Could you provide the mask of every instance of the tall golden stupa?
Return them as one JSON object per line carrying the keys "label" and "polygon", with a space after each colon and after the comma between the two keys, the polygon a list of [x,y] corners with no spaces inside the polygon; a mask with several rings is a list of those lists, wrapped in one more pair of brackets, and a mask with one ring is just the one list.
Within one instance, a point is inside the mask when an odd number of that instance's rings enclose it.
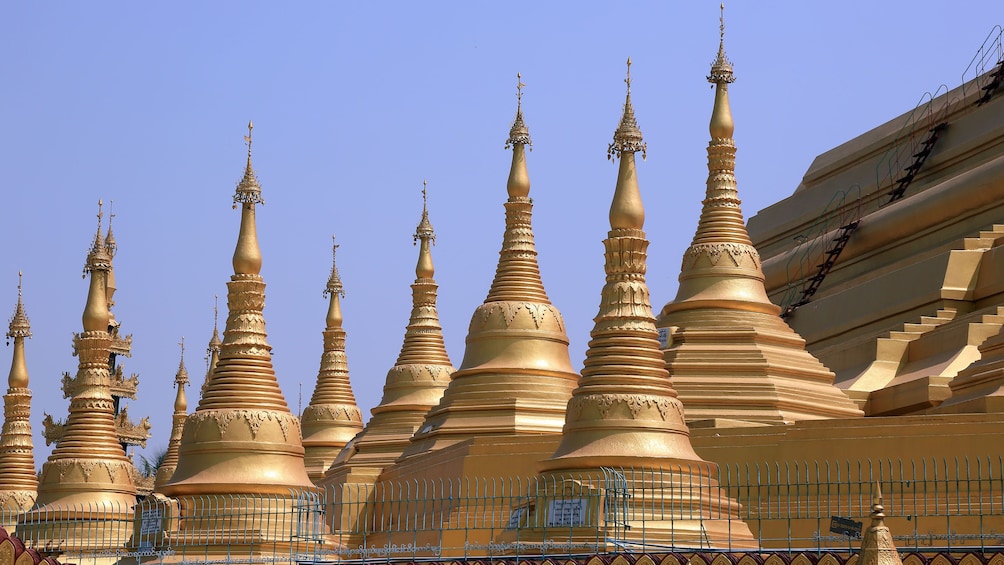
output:
{"label": "tall golden stupa", "polygon": [[321,482],[330,466],[344,446],[363,429],[362,417],[351,388],[345,347],[346,343],[346,333],[342,326],[343,321],[340,300],[344,295],[343,285],[337,269],[335,253],[338,247],[332,238],[332,266],[328,282],[323,293],[330,300],[326,318],[326,328],[323,333],[324,346],[314,392],[301,417],[306,468],[311,479],[315,484]]}
{"label": "tall golden stupa", "polygon": [[180,344],[181,352],[178,370],[175,377],[176,394],[172,419],[172,428],[166,453],[160,465],[156,471],[154,486],[154,492],[159,492],[162,487],[169,482],[175,471],[178,463],[178,457],[184,425],[188,415],[187,409],[188,405],[185,389],[189,382],[187,370],[184,363],[184,338]]}
{"label": "tall golden stupa", "polygon": [[[29,388],[29,375],[25,358],[24,339],[31,337],[30,323],[25,311],[22,299],[22,275],[19,271],[17,303],[9,324],[8,345],[13,338],[14,348],[8,380],[8,389],[4,397],[4,418],[0,432],[0,515],[6,515],[5,511],[16,510],[25,510],[31,507],[36,498],[38,483],[35,467],[30,419],[31,392]],[[3,528],[14,525],[0,523]]]}
{"label": "tall golden stupa", "polygon": [[[720,490],[716,479],[717,469],[698,456],[691,445],[682,403],[678,400],[660,350],[648,286],[645,281],[648,241],[643,230],[645,214],[637,177],[635,154],[648,150],[635,118],[631,97],[630,58],[628,62],[627,91],[622,118],[608,149],[608,158],[620,160],[617,182],[609,212],[610,230],[604,243],[606,278],[579,385],[569,402],[561,443],[551,458],[538,464],[549,483],[560,484],[563,476],[595,481],[592,489],[611,488],[604,476],[604,467],[622,473],[623,487],[634,493],[626,513],[648,524],[643,532],[623,532],[624,540],[642,536],[651,543],[736,548],[757,546],[747,526],[738,518],[738,505]],[[671,516],[658,510],[669,506],[675,509]],[[553,506],[537,505],[538,512]],[[543,522],[555,523],[550,516]],[[585,539],[597,537],[591,532]]]}
{"label": "tall golden stupa", "polygon": [[373,408],[371,417],[363,430],[347,445],[327,471],[323,484],[374,483],[382,470],[393,464],[409,446],[412,437],[418,431],[430,409],[438,404],[455,370],[447,353],[437,311],[437,292],[431,250],[435,240],[435,233],[428,214],[426,186],[423,181],[423,211],[413,239],[415,243],[420,242],[415,281],[412,285],[412,309],[401,349],[395,365],[388,371],[380,404]]}
{"label": "tall golden stupa", "polygon": [[[129,523],[110,520],[87,523],[95,509],[104,509],[108,517],[131,520],[136,492],[134,479],[135,469],[119,440],[112,389],[112,376],[109,369],[110,349],[113,340],[110,328],[109,297],[107,287],[112,258],[101,232],[101,213],[99,201],[98,226],[85,266],[85,274],[91,275],[86,304],[82,317],[84,332],[74,335],[74,350],[80,361],[76,377],[64,381],[64,391],[71,396],[68,416],[64,424],[58,424],[57,445],[42,468],[35,507],[24,518],[17,528],[37,540],[49,539],[66,547],[95,543],[99,539],[114,544],[128,538]],[[58,522],[71,517],[79,521],[74,528],[67,529]]]}
{"label": "tall golden stupa", "polygon": [[187,418],[181,441],[177,468],[171,480],[160,489],[164,495],[172,497],[206,494],[257,493],[290,496],[290,489],[313,488],[304,466],[299,417],[291,414],[276,380],[271,361],[271,348],[266,340],[263,312],[265,283],[260,275],[262,258],[257,239],[254,205],[263,203],[260,186],[253,171],[251,157],[251,133],[253,125],[249,122],[247,138],[248,152],[246,168],[233,199],[235,207],[241,206],[241,224],[233,260],[234,274],[228,284],[228,316],[218,362],[195,412]]}
{"label": "tall golden stupa", "polygon": [[532,201],[529,196],[530,182],[526,164],[526,151],[531,142],[521,109],[522,82],[518,82],[517,111],[506,145],[514,150],[507,184],[506,225],[495,277],[484,303],[476,308],[469,326],[464,359],[436,407],[431,410],[404,457],[442,449],[469,440],[498,442],[513,438],[560,434],[566,405],[579,378],[571,365],[563,319],[559,311],[549,300],[540,277],[532,227]]}
{"label": "tall golden stupa", "polygon": [[719,49],[707,80],[715,85],[715,101],[710,124],[707,191],[695,236],[683,259],[677,298],[663,308],[656,326],[669,329],[665,358],[677,392],[687,409],[687,422],[701,421],[706,426],[791,423],[800,420],[858,416],[861,412],[842,391],[833,386],[834,374],[805,350],[804,341],[779,317],[780,309],[767,298],[759,255],[746,230],[736,187],[734,127],[728,96],[728,85],[736,79],[724,48],[724,22],[722,18]]}

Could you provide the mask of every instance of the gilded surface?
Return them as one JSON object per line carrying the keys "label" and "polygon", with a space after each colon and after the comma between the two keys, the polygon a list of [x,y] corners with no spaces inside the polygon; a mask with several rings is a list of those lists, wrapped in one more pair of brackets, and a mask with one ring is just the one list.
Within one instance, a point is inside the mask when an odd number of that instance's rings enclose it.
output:
{"label": "gilded surface", "polygon": [[24,347],[26,338],[31,337],[30,323],[23,306],[21,282],[19,272],[18,298],[14,313],[11,317],[7,334],[8,345],[13,338],[14,346],[7,392],[4,396],[4,417],[0,435],[0,513],[9,510],[22,510],[30,508],[35,499],[38,484],[33,453],[32,429],[30,422],[30,406],[32,394],[28,387],[29,379]]}

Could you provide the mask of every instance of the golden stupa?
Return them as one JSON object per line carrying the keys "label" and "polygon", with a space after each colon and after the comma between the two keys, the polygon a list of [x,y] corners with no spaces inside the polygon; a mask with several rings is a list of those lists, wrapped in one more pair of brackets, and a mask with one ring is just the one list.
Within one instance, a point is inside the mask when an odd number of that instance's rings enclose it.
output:
{"label": "golden stupa", "polygon": [[779,424],[801,420],[858,416],[862,413],[844,393],[833,386],[834,374],[804,349],[804,341],[779,317],[780,309],[767,298],[759,255],[746,230],[736,188],[734,126],[728,99],[728,85],[734,81],[733,68],[724,51],[724,23],[722,19],[719,50],[707,80],[715,85],[715,102],[710,124],[707,191],[694,240],[684,255],[677,298],[663,308],[656,326],[669,329],[665,358],[676,389],[687,410],[687,422],[704,421],[702,425],[733,425],[737,422]]}
{"label": "golden stupa", "polygon": [[[204,380],[200,390],[200,398],[205,392],[209,384],[213,372],[219,360],[219,356],[222,342],[219,337],[218,328],[218,305],[214,303],[214,327],[212,336],[207,346],[206,355],[207,368]],[[218,303],[218,295],[215,298]]]}
{"label": "golden stupa", "polygon": [[871,523],[863,532],[858,565],[902,565],[894,540],[889,528],[884,522],[885,517],[881,489],[878,482],[874,487]]}
{"label": "golden stupa", "polygon": [[426,186],[423,181],[423,211],[413,239],[415,243],[420,242],[415,281],[411,286],[413,306],[401,349],[395,365],[387,372],[382,400],[372,411],[372,416],[363,430],[342,451],[326,474],[324,484],[375,482],[380,472],[400,457],[423,422],[428,411],[438,404],[454,370],[447,353],[437,311],[437,283],[435,282],[431,248],[435,241],[435,234],[428,215]]}
{"label": "golden stupa", "polygon": [[[718,488],[717,469],[698,456],[691,445],[683,407],[674,390],[660,350],[648,286],[645,281],[648,241],[643,230],[645,214],[637,177],[635,154],[647,149],[635,117],[631,99],[630,58],[628,62],[627,91],[622,118],[608,149],[608,158],[620,160],[616,186],[609,211],[610,230],[604,243],[606,278],[579,385],[569,400],[562,440],[552,457],[538,464],[548,484],[561,485],[567,476],[587,484],[581,488],[592,490],[611,489],[610,474],[616,474],[619,485],[636,493],[626,504],[625,514],[646,522],[645,532],[605,532],[603,537],[635,538],[682,547],[740,548],[757,546],[747,526],[738,517],[738,505]],[[556,517],[531,515],[529,524],[556,524]],[[554,504],[536,504],[537,514],[553,512]],[[584,532],[584,540],[596,539],[596,533]],[[673,506],[672,515],[661,510]]]}
{"label": "golden stupa", "polygon": [[346,333],[342,326],[343,321],[340,300],[344,295],[343,285],[337,269],[335,253],[338,247],[332,238],[332,265],[330,275],[323,295],[329,299],[329,306],[326,317],[326,328],[323,333],[324,345],[314,392],[302,415],[304,458],[308,474],[314,483],[320,483],[328,469],[344,446],[363,429],[362,416],[352,392],[345,349]]}
{"label": "golden stupa", "polygon": [[154,487],[154,492],[158,492],[172,478],[178,463],[178,456],[184,425],[188,415],[187,409],[188,405],[185,389],[189,382],[187,370],[184,363],[184,339],[181,340],[181,356],[178,370],[175,377],[176,394],[172,419],[172,429],[166,454],[156,472]]}
{"label": "golden stupa", "polygon": [[517,111],[506,145],[514,150],[507,186],[506,224],[497,270],[486,300],[474,311],[469,327],[464,358],[438,405],[430,411],[404,457],[437,450],[468,440],[486,440],[559,434],[564,423],[565,407],[578,380],[569,358],[568,341],[562,316],[548,298],[540,277],[532,225],[532,200],[529,196],[530,182],[526,165],[526,151],[531,142],[521,109],[522,82],[518,82]]}
{"label": "golden stupa", "polygon": [[[7,332],[8,345],[13,338],[14,348],[8,380],[8,389],[4,397],[4,418],[0,436],[0,515],[6,516],[9,510],[25,510],[31,507],[36,497],[38,484],[33,453],[33,444],[30,417],[31,392],[29,388],[29,375],[25,358],[24,339],[31,337],[30,323],[25,311],[22,299],[22,275],[19,271],[17,304]],[[14,525],[0,523],[4,527],[10,527]]]}
{"label": "golden stupa", "polygon": [[253,171],[251,157],[251,132],[253,125],[249,122],[247,165],[233,199],[235,207],[241,206],[241,226],[233,258],[234,274],[228,284],[228,316],[218,362],[195,412],[187,418],[180,445],[178,465],[171,480],[159,490],[170,497],[206,494],[256,493],[289,496],[291,489],[312,488],[312,484],[304,467],[299,418],[291,414],[276,380],[271,361],[271,348],[266,340],[263,312],[265,283],[260,275],[262,259],[257,240],[254,205],[263,203],[261,189]]}
{"label": "golden stupa", "polygon": [[[42,468],[35,507],[21,519],[18,531],[38,541],[49,539],[64,548],[105,544],[116,545],[127,539],[137,490],[134,481],[135,469],[119,440],[109,363],[113,338],[109,331],[111,319],[109,311],[108,276],[111,266],[111,255],[101,232],[101,214],[99,201],[98,228],[85,265],[85,277],[89,272],[90,282],[86,305],[82,317],[84,332],[74,335],[73,345],[80,362],[76,377],[64,381],[64,391],[71,396],[66,423],[55,424],[59,433],[46,435],[57,438],[57,444]],[[105,519],[88,524],[95,510],[103,510]],[[77,520],[76,525],[68,527],[61,523],[69,519]]]}

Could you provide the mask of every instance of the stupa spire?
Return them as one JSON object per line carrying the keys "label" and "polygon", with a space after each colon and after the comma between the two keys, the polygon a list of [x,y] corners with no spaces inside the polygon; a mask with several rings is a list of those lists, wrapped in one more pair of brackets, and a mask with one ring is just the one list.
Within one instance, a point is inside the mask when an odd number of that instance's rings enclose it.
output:
{"label": "stupa spire", "polygon": [[400,457],[423,422],[426,413],[438,403],[450,381],[450,376],[455,370],[447,354],[437,310],[437,285],[435,281],[431,247],[435,241],[435,233],[429,218],[427,204],[427,183],[423,181],[423,211],[412,241],[419,246],[415,280],[412,285],[413,305],[399,356],[394,366],[388,371],[380,404],[372,409],[372,416],[361,433],[340,453],[326,475],[325,483],[347,482],[349,472],[366,470],[373,477]]}
{"label": "stupa spire", "polygon": [[870,526],[863,532],[859,561],[860,565],[902,565],[892,534],[884,522],[885,515],[880,485],[877,481],[874,485],[873,501]]}
{"label": "stupa spire", "polygon": [[323,350],[313,395],[301,418],[303,429],[303,444],[305,451],[305,465],[312,481],[319,483],[343,447],[363,429],[362,417],[351,388],[345,347],[346,333],[342,326],[343,321],[340,300],[345,295],[336,262],[336,252],[338,247],[332,235],[332,266],[328,281],[322,295],[330,299],[323,339]]}
{"label": "stupa spire", "polygon": [[279,387],[271,361],[271,347],[267,341],[264,315],[265,283],[259,273],[262,259],[255,232],[254,204],[263,203],[261,191],[251,165],[251,133],[253,126],[249,121],[247,137],[248,158],[244,176],[237,185],[233,203],[241,206],[241,225],[233,261],[234,273],[228,285],[228,314],[218,362],[195,412],[188,417],[182,434],[177,468],[172,478],[160,490],[168,496],[256,493],[287,497],[292,490],[313,487],[304,468],[299,419],[291,413]]}
{"label": "stupa spire", "polygon": [[540,277],[532,225],[532,201],[529,196],[530,182],[526,164],[526,150],[531,143],[522,108],[523,81],[517,74],[517,112],[505,146],[514,150],[507,184],[506,225],[495,277],[485,301],[474,313],[469,329],[464,360],[437,407],[431,410],[405,456],[440,448],[473,437],[559,433],[563,423],[565,405],[578,378],[571,365],[568,354],[568,342],[561,313],[549,301]]}
{"label": "stupa spire", "polygon": [[217,364],[221,347],[221,342],[218,331],[218,295],[214,295],[214,327],[212,336],[207,346],[206,355],[207,368],[205,376],[200,392],[200,396],[205,393]]}
{"label": "stupa spire", "polygon": [[[685,547],[691,540],[700,546],[709,541],[713,547],[755,545],[752,535],[738,517],[738,506],[724,494],[708,496],[719,488],[712,468],[697,455],[691,444],[682,406],[671,384],[661,352],[646,279],[648,242],[643,230],[644,210],[637,179],[635,153],[646,150],[642,135],[636,123],[630,96],[630,58],[628,62],[627,95],[622,118],[608,149],[608,158],[619,158],[619,170],[609,215],[610,227],[604,247],[606,281],[578,387],[569,401],[561,443],[551,458],[538,465],[544,473],[555,476],[546,483],[562,484],[558,476],[603,477],[603,467],[639,470],[640,476],[628,473],[624,480],[638,483],[629,512],[636,519],[654,522],[670,519],[650,510],[661,505],[672,506],[680,516],[708,514],[732,521],[730,530],[683,519],[665,532],[666,542]],[[660,534],[658,526],[645,532],[651,541]],[[531,519],[532,524],[548,521]]]}
{"label": "stupa spire", "polygon": [[[99,200],[98,228],[86,261],[85,274],[90,276],[87,301],[82,318],[84,332],[74,335],[73,346],[79,361],[76,377],[64,379],[64,392],[71,397],[65,423],[55,423],[48,414],[43,422],[47,441],[56,440],[56,446],[42,467],[36,504],[30,518],[26,518],[26,534],[36,540],[67,535],[61,526],[66,520],[81,519],[97,509],[105,509],[115,516],[130,520],[137,490],[134,480],[134,466],[127,456],[118,435],[118,424],[112,392],[113,380],[110,369],[113,341],[109,328],[109,314],[107,296],[107,276],[112,263],[101,232],[102,206]],[[80,543],[99,548],[103,540],[115,539],[131,529],[130,525],[108,521],[78,534],[87,539],[67,539],[63,546],[71,548]],[[50,522],[49,516],[58,516],[60,521]]]}
{"label": "stupa spire", "polygon": [[[759,253],[751,243],[742,214],[735,173],[736,146],[732,138],[734,127],[728,96],[728,85],[734,82],[733,68],[724,50],[724,13],[719,24],[720,45],[707,80],[714,85],[715,97],[709,128],[711,138],[708,148],[708,174],[702,210],[694,238],[684,255],[676,299],[663,308],[656,326],[670,328],[673,334],[666,350],[666,360],[676,389],[687,408],[687,420],[709,420],[720,424],[735,420],[780,423],[806,419],[859,416],[862,412],[833,384],[834,374],[806,351],[804,341],[779,318],[780,309],[767,298]],[[734,360],[727,365],[721,363],[724,353]]]}
{"label": "stupa spire", "polygon": [[188,415],[187,410],[188,404],[185,389],[189,381],[188,374],[184,361],[184,336],[179,344],[181,352],[179,365],[174,382],[177,389],[172,420],[172,428],[167,451],[161,465],[157,470],[154,486],[154,491],[159,492],[160,488],[170,480],[176,469],[178,462],[178,456],[184,425]]}
{"label": "stupa spire", "polygon": [[7,343],[14,340],[14,349],[8,381],[8,389],[4,397],[4,416],[3,425],[0,429],[0,512],[25,510],[31,507],[36,497],[38,483],[35,468],[30,413],[31,392],[28,387],[29,379],[24,349],[24,340],[31,337],[30,323],[24,308],[22,298],[22,273],[18,272],[18,298],[14,313],[10,320]]}

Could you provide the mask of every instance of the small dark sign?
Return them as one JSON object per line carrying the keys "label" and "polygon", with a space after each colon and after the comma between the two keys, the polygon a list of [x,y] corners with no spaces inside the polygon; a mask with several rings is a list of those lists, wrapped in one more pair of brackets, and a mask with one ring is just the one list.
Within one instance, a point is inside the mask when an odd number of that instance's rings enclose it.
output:
{"label": "small dark sign", "polygon": [[831,516],[830,531],[832,533],[849,536],[849,537],[860,538],[863,524],[848,518],[836,516]]}

